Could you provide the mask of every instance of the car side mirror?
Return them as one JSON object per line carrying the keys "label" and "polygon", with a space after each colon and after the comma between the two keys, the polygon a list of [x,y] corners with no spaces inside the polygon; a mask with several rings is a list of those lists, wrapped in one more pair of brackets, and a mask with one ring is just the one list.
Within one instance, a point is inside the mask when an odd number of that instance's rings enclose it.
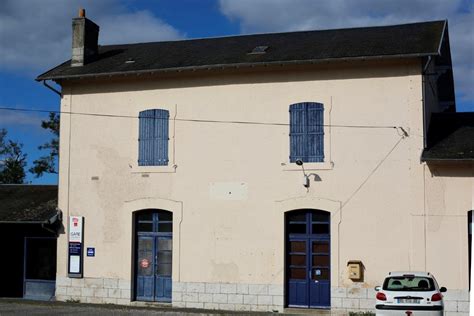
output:
{"label": "car side mirror", "polygon": [[380,292],[381,286],[376,286],[375,285],[374,290],[378,292],[379,290]]}
{"label": "car side mirror", "polygon": [[441,293],[447,292],[447,291],[446,287],[441,287],[440,290]]}

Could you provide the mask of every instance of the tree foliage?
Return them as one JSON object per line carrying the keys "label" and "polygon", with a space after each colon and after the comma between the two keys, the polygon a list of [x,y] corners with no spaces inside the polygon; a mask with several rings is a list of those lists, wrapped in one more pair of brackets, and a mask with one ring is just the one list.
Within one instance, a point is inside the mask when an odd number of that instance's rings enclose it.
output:
{"label": "tree foliage", "polygon": [[7,131],[4,129],[0,129],[0,184],[20,184],[24,183],[25,178],[26,174],[24,169],[26,165],[26,159],[27,155],[22,152],[23,144],[6,139]]}
{"label": "tree foliage", "polygon": [[58,114],[51,112],[47,121],[42,121],[41,127],[49,131],[54,135],[52,139],[48,142],[38,147],[39,150],[47,151],[47,154],[41,157],[33,162],[33,167],[29,171],[34,174],[36,178],[41,177],[45,173],[57,174],[57,160],[59,153],[59,134],[60,118]]}

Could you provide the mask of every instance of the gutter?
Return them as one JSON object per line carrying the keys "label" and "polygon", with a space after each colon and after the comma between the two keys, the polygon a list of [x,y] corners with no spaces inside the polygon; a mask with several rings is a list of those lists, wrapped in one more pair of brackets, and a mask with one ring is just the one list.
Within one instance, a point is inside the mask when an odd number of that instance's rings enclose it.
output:
{"label": "gutter", "polygon": [[179,72],[194,72],[200,70],[219,70],[228,69],[249,68],[275,66],[301,65],[310,64],[318,64],[332,62],[360,61],[371,60],[399,59],[412,58],[417,58],[438,55],[440,52],[435,52],[431,53],[398,54],[392,55],[366,56],[349,57],[300,60],[298,60],[251,63],[239,63],[221,64],[194,66],[148,69],[142,70],[120,71],[115,72],[80,74],[51,76],[41,75],[35,79],[36,81],[55,80],[61,80],[108,77],[134,75],[162,73]]}

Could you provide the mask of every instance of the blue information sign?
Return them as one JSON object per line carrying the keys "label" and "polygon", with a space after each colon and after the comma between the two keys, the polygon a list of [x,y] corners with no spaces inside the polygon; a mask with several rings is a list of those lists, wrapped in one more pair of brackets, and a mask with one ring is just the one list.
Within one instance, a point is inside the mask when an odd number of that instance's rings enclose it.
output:
{"label": "blue information sign", "polygon": [[87,256],[90,257],[94,257],[95,255],[95,248],[91,247],[88,247],[87,250]]}

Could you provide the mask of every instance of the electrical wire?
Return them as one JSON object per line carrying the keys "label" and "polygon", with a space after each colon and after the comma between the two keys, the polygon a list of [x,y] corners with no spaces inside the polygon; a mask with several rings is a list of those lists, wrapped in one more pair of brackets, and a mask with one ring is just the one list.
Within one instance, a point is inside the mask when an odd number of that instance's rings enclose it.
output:
{"label": "electrical wire", "polygon": [[[44,113],[49,113],[64,114],[86,116],[102,117],[117,118],[128,118],[139,119],[139,116],[111,114],[90,113],[80,112],[68,112],[51,110],[39,109],[13,108],[7,107],[0,107],[0,110],[9,111],[29,112]],[[184,122],[205,123],[232,124],[255,125],[278,126],[289,126],[289,123],[260,122],[254,121],[246,121],[216,120],[194,119],[175,118],[171,120]],[[350,128],[373,129],[393,129],[400,130],[404,131],[403,127],[399,126],[387,126],[365,125],[339,125],[323,124],[321,125],[313,125],[316,126],[330,127],[343,128]]]}

